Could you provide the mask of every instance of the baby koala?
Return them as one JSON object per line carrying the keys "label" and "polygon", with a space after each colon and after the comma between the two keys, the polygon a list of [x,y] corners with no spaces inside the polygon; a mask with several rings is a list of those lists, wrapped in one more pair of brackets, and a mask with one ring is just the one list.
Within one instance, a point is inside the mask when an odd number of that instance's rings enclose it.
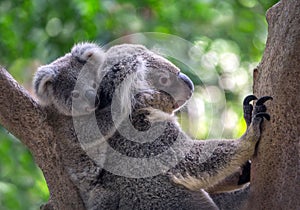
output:
{"label": "baby koala", "polygon": [[39,67],[33,79],[33,88],[42,106],[48,106],[52,105],[62,114],[70,116],[77,116],[89,114],[95,110],[100,99],[97,96],[97,90],[99,78],[99,69],[104,61],[106,55],[98,45],[91,43],[81,43],[75,45],[70,52],[49,64]]}

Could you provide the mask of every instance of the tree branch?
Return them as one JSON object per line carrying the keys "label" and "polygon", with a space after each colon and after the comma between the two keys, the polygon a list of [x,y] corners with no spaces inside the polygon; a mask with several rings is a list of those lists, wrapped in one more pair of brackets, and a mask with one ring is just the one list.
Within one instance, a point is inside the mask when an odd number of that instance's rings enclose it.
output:
{"label": "tree branch", "polygon": [[31,150],[36,150],[39,144],[43,144],[42,139],[46,139],[45,136],[52,137],[52,131],[51,129],[45,120],[45,115],[42,110],[42,109],[32,98],[27,91],[16,82],[12,77],[4,68],[0,68],[0,102],[0,121],[3,126],[8,129],[11,133],[17,137]]}
{"label": "tree branch", "polygon": [[[27,146],[33,155],[37,163],[42,170],[46,179],[51,194],[50,202],[44,206],[44,209],[84,209],[84,207],[80,196],[78,190],[70,179],[69,175],[65,169],[65,156],[70,154],[65,154],[61,152],[61,148],[65,146],[59,142],[66,142],[59,140],[64,137],[62,135],[52,132],[57,128],[53,126],[59,118],[52,118],[51,110],[46,110],[39,106],[26,90],[15,81],[12,77],[4,68],[0,68],[0,123],[23,143]],[[71,157],[76,159],[76,154]]]}

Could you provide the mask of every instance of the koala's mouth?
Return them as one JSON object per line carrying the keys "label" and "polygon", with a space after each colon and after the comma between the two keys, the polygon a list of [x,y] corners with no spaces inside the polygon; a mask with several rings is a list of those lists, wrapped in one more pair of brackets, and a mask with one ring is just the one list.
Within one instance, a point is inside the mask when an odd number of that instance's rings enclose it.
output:
{"label": "koala's mouth", "polygon": [[192,92],[191,92],[187,94],[182,94],[184,95],[178,94],[180,95],[168,93],[164,91],[159,91],[161,94],[167,96],[168,100],[168,101],[170,104],[173,110],[177,110],[179,109],[186,104],[189,99],[191,98],[192,94]]}
{"label": "koala's mouth", "polygon": [[[82,112],[84,115],[84,113],[87,114],[94,112],[98,107],[100,103],[100,101],[98,97],[94,98],[90,98],[90,100],[86,100],[86,99],[79,102],[75,102],[79,105],[74,107],[78,107],[77,108],[77,109],[75,108],[75,110],[79,111],[77,112]],[[81,103],[81,107],[80,105]]]}
{"label": "koala's mouth", "polygon": [[96,97],[95,101],[94,106],[89,106],[85,107],[85,111],[89,113],[93,112],[97,109],[100,104],[100,101],[98,97]]}
{"label": "koala's mouth", "polygon": [[89,113],[94,112],[97,108],[97,106],[93,107],[94,108],[90,107],[86,107],[85,110],[88,114]]}
{"label": "koala's mouth", "polygon": [[188,91],[183,94],[180,94],[174,97],[174,101],[175,101],[174,105],[174,109],[178,109],[186,104],[188,100],[192,97],[192,93],[193,93],[192,91]]}
{"label": "koala's mouth", "polygon": [[187,101],[188,100],[177,100],[174,106],[174,109],[177,109],[183,106]]}

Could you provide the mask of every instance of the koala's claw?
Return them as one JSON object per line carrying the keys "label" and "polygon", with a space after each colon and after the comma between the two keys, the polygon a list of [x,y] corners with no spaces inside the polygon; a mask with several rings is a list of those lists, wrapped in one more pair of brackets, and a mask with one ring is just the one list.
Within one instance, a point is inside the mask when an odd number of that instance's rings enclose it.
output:
{"label": "koala's claw", "polygon": [[[244,99],[243,104],[244,114],[244,118],[246,122],[247,126],[248,126],[251,124],[252,120],[252,112],[255,117],[261,117],[267,119],[269,122],[270,118],[270,115],[266,113],[267,109],[265,105],[264,104],[266,101],[274,99],[270,96],[264,96],[258,99],[258,100],[257,99],[257,97],[253,95],[249,95]],[[256,103],[254,109],[254,113],[253,110],[253,105],[250,104],[251,101],[254,101],[252,100],[257,100],[257,102]]]}
{"label": "koala's claw", "polygon": [[264,96],[260,98],[259,98],[256,103],[254,110],[254,114],[265,112],[267,111],[267,109],[265,105],[264,104],[266,101],[274,99],[272,97],[268,96]]}
{"label": "koala's claw", "polygon": [[264,96],[260,98],[259,98],[256,103],[256,107],[257,106],[263,105],[266,101],[271,100],[272,100],[274,99],[270,96]]}
{"label": "koala's claw", "polygon": [[257,100],[257,97],[254,95],[249,95],[244,99],[243,104],[244,105],[251,105],[249,103],[254,100]]}
{"label": "koala's claw", "polygon": [[250,95],[246,97],[243,102],[244,118],[246,122],[247,126],[249,126],[251,122],[252,118],[253,105],[249,103],[252,101],[257,99],[257,97],[253,95]]}
{"label": "koala's claw", "polygon": [[270,121],[270,115],[268,113],[264,112],[259,112],[261,113],[257,113],[255,116],[255,117],[259,117],[264,118],[269,121]]}

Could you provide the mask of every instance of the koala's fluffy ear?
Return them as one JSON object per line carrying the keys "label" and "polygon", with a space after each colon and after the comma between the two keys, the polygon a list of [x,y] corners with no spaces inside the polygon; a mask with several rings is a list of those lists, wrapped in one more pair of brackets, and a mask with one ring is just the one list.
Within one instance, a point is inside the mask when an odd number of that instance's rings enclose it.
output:
{"label": "koala's fluffy ear", "polygon": [[43,66],[39,67],[34,77],[33,82],[34,89],[35,93],[42,105],[50,105],[53,101],[53,85],[54,79],[56,75],[54,69],[49,66]]}
{"label": "koala's fluffy ear", "polygon": [[90,62],[91,64],[98,65],[102,64],[104,60],[104,52],[97,44],[91,43],[80,43],[75,45],[74,45],[71,51],[72,56],[73,56],[81,63],[83,63]]}

